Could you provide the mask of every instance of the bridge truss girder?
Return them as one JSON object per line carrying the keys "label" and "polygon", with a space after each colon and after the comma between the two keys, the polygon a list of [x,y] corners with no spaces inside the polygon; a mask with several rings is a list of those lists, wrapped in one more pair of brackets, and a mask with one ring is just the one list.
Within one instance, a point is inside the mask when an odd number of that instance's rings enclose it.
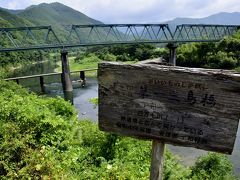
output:
{"label": "bridge truss girder", "polygon": [[3,51],[27,50],[32,48],[35,49],[42,49],[53,46],[59,46],[62,44],[57,36],[53,30],[51,26],[39,26],[35,27],[24,27],[4,28],[0,28],[0,52]]}
{"label": "bridge truss girder", "polygon": [[96,24],[94,25],[74,25],[70,26],[69,34],[65,36],[65,40],[61,41],[59,39],[51,26],[27,27],[5,28],[0,28],[0,52],[32,50],[51,49],[61,49],[86,46],[101,45],[124,44],[147,43],[175,43],[198,42],[217,42],[224,38],[224,36],[232,35],[240,29],[240,25],[218,25],[188,24],[178,25],[173,33],[167,24]]}
{"label": "bridge truss girder", "polygon": [[229,36],[233,34],[239,30],[240,28],[240,24],[239,26],[235,25],[214,25],[196,24],[182,24],[184,25],[180,25],[176,26],[175,32],[173,34],[173,39],[177,42],[210,42],[219,41],[225,37],[225,36]]}
{"label": "bridge truss girder", "polygon": [[[96,25],[73,25],[68,38],[67,44],[92,44],[107,43],[111,44],[116,43],[126,43],[147,42],[163,42],[172,40],[172,34],[167,24],[123,24],[111,24],[107,25],[103,24]],[[74,41],[73,33],[78,37]]]}

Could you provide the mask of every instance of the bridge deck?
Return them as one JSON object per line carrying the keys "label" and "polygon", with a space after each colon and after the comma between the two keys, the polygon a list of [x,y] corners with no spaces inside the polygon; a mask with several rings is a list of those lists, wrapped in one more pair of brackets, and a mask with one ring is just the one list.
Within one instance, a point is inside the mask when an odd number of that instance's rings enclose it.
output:
{"label": "bridge deck", "polygon": [[[57,72],[55,73],[51,73],[41,74],[26,76],[24,76],[16,77],[3,79],[8,81],[10,80],[14,80],[27,79],[34,78],[43,77],[50,76],[59,75],[63,73]],[[92,68],[90,69],[85,69],[73,71],[69,72],[72,74],[73,73],[77,73],[91,71],[99,70],[96,68]]]}

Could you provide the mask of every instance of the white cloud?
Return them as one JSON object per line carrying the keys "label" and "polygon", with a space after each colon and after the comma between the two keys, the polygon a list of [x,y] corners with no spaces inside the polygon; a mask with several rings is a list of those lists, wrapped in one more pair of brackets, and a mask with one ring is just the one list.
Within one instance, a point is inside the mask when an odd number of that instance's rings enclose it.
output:
{"label": "white cloud", "polygon": [[[226,11],[224,12],[229,12],[240,11],[240,5],[239,0],[176,0],[59,0],[59,2],[71,7],[81,12],[86,14],[91,17],[108,23],[130,23],[153,22],[160,22],[177,17],[204,17],[216,13]],[[3,2],[0,2],[0,6],[12,9],[26,8],[24,7],[34,4],[38,4],[44,2],[49,3],[57,1],[55,0],[7,0],[3,0]]]}
{"label": "white cloud", "polygon": [[9,9],[16,9],[18,5],[18,2],[14,1],[10,2],[8,4]]}

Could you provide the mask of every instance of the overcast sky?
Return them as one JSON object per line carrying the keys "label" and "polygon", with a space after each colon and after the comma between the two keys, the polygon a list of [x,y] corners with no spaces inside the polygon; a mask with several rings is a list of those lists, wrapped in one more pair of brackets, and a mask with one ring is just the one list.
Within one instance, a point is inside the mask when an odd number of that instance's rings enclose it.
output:
{"label": "overcast sky", "polygon": [[[240,12],[240,0],[58,0],[58,2],[62,3],[75,9],[93,18],[101,21],[105,23],[147,23],[162,22],[166,20],[170,20],[177,17],[205,17],[215,13],[224,12]],[[47,3],[56,2],[56,0],[0,0],[0,7],[11,9],[23,9],[31,5],[45,2]]]}

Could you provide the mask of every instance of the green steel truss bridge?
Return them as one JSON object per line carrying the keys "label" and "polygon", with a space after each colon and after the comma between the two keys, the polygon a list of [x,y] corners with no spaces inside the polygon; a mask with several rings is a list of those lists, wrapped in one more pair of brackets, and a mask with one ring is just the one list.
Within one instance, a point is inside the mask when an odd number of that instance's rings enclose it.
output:
{"label": "green steel truss bridge", "polygon": [[[225,37],[231,35],[240,30],[240,25],[218,25],[188,24],[178,25],[173,32],[167,24],[98,24],[94,25],[77,25],[65,26],[67,34],[63,37],[57,35],[51,26],[27,27],[4,28],[0,28],[0,52],[22,51],[31,50],[36,50],[61,49],[61,57],[62,67],[61,78],[64,95],[66,100],[73,102],[73,97],[72,93],[73,89],[71,78],[71,73],[67,56],[67,49],[72,48],[101,45],[127,44],[146,43],[154,43],[158,44],[163,43],[169,48],[169,64],[176,65],[176,49],[178,44],[192,42],[215,42],[219,41]],[[22,77],[18,77],[6,79],[4,80],[15,80],[18,84],[20,79],[34,78],[39,77],[39,83],[43,92],[45,88],[44,83],[44,77],[54,75],[57,73],[51,73],[49,74],[33,75]],[[80,69],[80,78],[83,83],[85,83],[85,71]]]}
{"label": "green steel truss bridge", "polygon": [[66,27],[68,33],[63,37],[59,38],[51,26],[25,27],[4,28],[0,28],[0,52],[20,51],[31,50],[58,49],[64,50],[68,48],[101,45],[124,44],[147,43],[154,43],[158,44],[162,43],[169,44],[185,43],[190,42],[215,42],[219,41],[225,37],[231,35],[240,30],[240,25],[215,25],[193,24],[188,24],[178,25],[174,31],[169,28],[168,24],[98,24],[94,25],[72,25]]}

